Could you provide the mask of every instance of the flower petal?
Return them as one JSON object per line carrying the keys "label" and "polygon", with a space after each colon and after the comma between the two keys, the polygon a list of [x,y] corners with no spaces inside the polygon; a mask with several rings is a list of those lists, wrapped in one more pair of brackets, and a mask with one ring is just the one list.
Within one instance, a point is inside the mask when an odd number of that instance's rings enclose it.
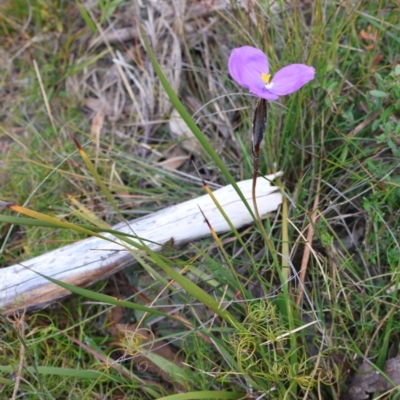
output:
{"label": "flower petal", "polygon": [[315,68],[302,64],[292,64],[283,68],[276,73],[271,81],[273,83],[272,87],[268,89],[270,92],[279,96],[284,95],[290,94],[298,90],[305,84],[310,81],[314,79],[315,75]]}
{"label": "flower petal", "polygon": [[259,49],[249,46],[244,46],[239,48],[234,49],[231,53],[228,66],[230,74],[236,82],[252,91],[264,87],[261,78],[262,73],[268,74],[269,71],[268,60],[265,54]]}
{"label": "flower petal", "polygon": [[258,97],[263,98],[267,100],[272,101],[278,100],[279,96],[277,94],[271,93],[271,91],[262,87],[259,89],[253,89],[255,88],[250,89],[250,92],[254,94]]}

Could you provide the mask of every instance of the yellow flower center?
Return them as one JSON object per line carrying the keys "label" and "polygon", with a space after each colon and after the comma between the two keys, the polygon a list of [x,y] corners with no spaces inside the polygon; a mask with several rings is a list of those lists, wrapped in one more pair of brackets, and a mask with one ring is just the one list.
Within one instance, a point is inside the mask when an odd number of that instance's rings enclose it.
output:
{"label": "yellow flower center", "polygon": [[271,89],[274,83],[270,82],[271,74],[262,73],[261,78],[262,80],[265,84],[265,88],[267,89]]}
{"label": "yellow flower center", "polygon": [[261,77],[262,81],[266,83],[267,84],[271,83],[270,82],[271,74],[262,73]]}

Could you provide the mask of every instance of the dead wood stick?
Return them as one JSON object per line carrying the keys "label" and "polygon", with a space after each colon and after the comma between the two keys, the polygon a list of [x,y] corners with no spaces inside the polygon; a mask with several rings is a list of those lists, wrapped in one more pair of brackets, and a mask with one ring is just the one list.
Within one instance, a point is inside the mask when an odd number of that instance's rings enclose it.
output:
{"label": "dead wood stick", "polygon": [[[17,310],[42,307],[55,301],[69,294],[69,292],[41,277],[35,272],[78,286],[84,287],[108,276],[135,262],[134,256],[122,246],[93,236],[15,265],[0,269],[0,311],[6,315]],[[230,228],[208,194],[167,208],[138,219],[118,224],[113,229],[124,233],[133,234],[145,241],[151,250],[156,251],[160,250],[163,244],[173,238],[175,244],[181,245],[209,235],[209,229],[199,209],[200,208],[217,233],[228,232]],[[230,184],[213,193],[235,227],[240,228],[253,222],[247,209]],[[271,186],[269,182],[282,173],[257,178],[257,201],[260,214],[264,216],[269,212],[276,211],[282,201],[282,197],[277,187]],[[251,208],[253,209],[251,191],[252,179],[237,183]],[[102,235],[118,241],[111,233],[105,233]],[[139,243],[141,239],[132,239]]]}

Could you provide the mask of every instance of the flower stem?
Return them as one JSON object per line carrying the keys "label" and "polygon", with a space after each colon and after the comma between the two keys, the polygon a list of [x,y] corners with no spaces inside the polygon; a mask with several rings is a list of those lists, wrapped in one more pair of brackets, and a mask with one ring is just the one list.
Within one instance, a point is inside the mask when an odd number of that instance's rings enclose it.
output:
{"label": "flower stem", "polygon": [[266,128],[268,105],[267,100],[259,98],[254,114],[253,125],[252,147],[253,161],[253,173],[252,196],[254,211],[263,236],[269,250],[274,260],[274,262],[278,267],[279,262],[274,248],[271,241],[268,236],[267,232],[266,232],[259,213],[256,198],[256,184],[258,175],[259,163],[260,146],[264,138]]}

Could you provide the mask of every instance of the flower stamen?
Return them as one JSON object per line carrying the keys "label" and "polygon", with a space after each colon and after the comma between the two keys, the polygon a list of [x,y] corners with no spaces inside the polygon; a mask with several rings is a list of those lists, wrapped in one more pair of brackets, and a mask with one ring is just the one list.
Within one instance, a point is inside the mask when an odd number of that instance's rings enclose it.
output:
{"label": "flower stamen", "polygon": [[274,83],[270,82],[271,74],[262,73],[261,78],[262,80],[265,84],[265,88],[267,89],[271,89]]}
{"label": "flower stamen", "polygon": [[267,84],[271,83],[270,82],[271,74],[268,74],[267,76],[267,74],[263,72],[261,76],[262,81],[266,83]]}

